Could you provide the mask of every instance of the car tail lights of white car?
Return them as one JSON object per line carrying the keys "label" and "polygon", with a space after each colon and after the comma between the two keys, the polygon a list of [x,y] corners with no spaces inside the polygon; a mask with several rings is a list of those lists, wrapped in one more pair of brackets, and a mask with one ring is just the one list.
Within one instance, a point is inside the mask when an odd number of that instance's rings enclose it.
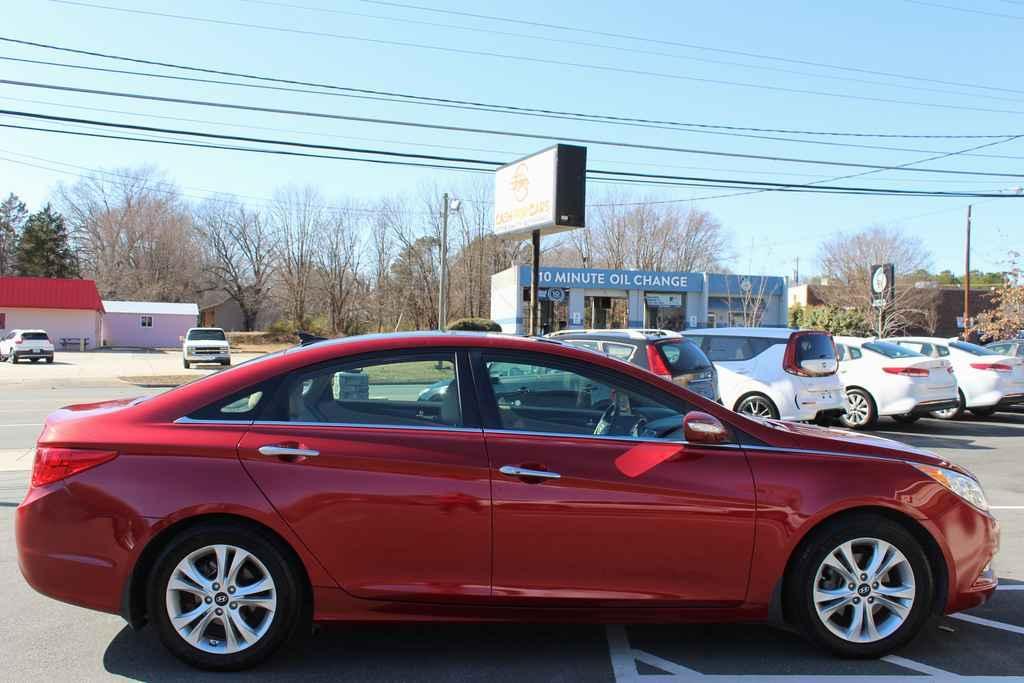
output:
{"label": "car tail lights of white car", "polygon": [[883,367],[882,370],[888,374],[899,375],[914,377],[927,377],[930,375],[930,371],[926,368],[912,367]]}
{"label": "car tail lights of white car", "polygon": [[987,370],[1002,373],[1008,373],[1012,372],[1011,366],[1001,363],[971,363],[970,367],[980,370]]}

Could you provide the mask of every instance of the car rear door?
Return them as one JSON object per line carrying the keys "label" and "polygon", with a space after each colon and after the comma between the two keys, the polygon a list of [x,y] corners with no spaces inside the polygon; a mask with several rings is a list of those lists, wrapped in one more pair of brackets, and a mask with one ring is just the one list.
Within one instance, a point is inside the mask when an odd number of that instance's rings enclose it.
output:
{"label": "car rear door", "polygon": [[273,415],[260,415],[238,446],[243,464],[280,513],[341,586],[354,595],[366,598],[455,602],[486,601],[490,596],[491,528],[489,465],[478,420],[464,352],[448,351],[422,353],[411,350],[324,364],[292,372],[278,386]]}
{"label": "car rear door", "polygon": [[[743,451],[736,445],[704,446],[682,443],[679,427],[689,404],[627,376],[537,353],[478,352],[474,355],[487,447],[493,467],[494,537],[493,595],[497,604],[631,605],[688,605],[735,604],[745,599],[754,535],[755,498],[752,476]],[[501,387],[513,366],[520,368],[515,377],[538,377],[538,385],[514,395]],[[640,473],[624,467],[624,463],[637,458],[661,463]],[[668,428],[673,435],[659,440],[653,433]]]}

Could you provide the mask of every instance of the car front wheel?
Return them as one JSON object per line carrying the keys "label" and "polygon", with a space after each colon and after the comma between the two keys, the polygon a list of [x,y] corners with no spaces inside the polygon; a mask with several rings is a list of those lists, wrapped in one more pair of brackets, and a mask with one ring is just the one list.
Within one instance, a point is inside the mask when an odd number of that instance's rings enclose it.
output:
{"label": "car front wheel", "polygon": [[794,575],[787,579],[787,596],[790,610],[809,639],[841,656],[857,658],[880,657],[902,646],[915,637],[930,616],[934,592],[933,575],[922,545],[902,526],[887,518],[865,515],[839,521],[826,527],[805,545],[796,560]]}
{"label": "car front wheel", "polygon": [[309,619],[305,593],[298,569],[285,551],[262,533],[243,527],[219,523],[194,527],[173,540],[157,560],[148,585],[148,610],[163,643],[174,655],[195,667],[214,670],[238,670],[251,667],[267,658],[287,640],[307,627]]}

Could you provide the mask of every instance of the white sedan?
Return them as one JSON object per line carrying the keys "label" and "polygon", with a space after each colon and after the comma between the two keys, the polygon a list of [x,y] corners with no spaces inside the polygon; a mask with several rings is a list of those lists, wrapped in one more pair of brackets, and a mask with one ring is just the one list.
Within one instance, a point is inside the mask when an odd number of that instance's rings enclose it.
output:
{"label": "white sedan", "polygon": [[879,416],[890,416],[901,422],[912,422],[921,416],[937,410],[955,408],[959,405],[957,381],[950,361],[945,358],[931,358],[905,347],[889,342],[876,339],[836,336],[835,340],[839,365],[838,375],[846,393],[847,411],[840,419],[843,425],[853,429],[866,429],[874,425]]}
{"label": "white sedan", "polygon": [[901,337],[890,339],[902,347],[916,351],[933,358],[945,358],[950,361],[955,372],[959,389],[958,405],[952,408],[932,412],[933,416],[942,419],[954,419],[961,416],[965,408],[980,417],[991,415],[998,409],[1024,404],[1024,361],[991,350],[981,346],[953,339],[926,337]]}

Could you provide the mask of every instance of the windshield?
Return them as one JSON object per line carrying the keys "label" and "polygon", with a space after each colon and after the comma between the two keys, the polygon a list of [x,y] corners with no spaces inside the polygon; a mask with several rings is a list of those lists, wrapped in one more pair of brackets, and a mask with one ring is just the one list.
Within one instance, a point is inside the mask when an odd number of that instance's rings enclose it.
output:
{"label": "windshield", "polygon": [[889,358],[924,357],[924,354],[919,353],[893,343],[881,341],[873,341],[862,344],[862,348],[869,350]]}
{"label": "windshield", "polygon": [[197,329],[188,332],[188,341],[225,341],[225,335],[222,329]]}
{"label": "windshield", "polygon": [[689,373],[707,369],[711,364],[707,357],[694,343],[686,340],[676,340],[657,344],[673,374]]}
{"label": "windshield", "polygon": [[953,341],[948,345],[953,348],[978,356],[986,356],[1003,355],[990,349],[971,343],[959,341]]}
{"label": "windshield", "polygon": [[43,332],[25,332],[20,335],[23,340],[48,340],[48,335]]}

